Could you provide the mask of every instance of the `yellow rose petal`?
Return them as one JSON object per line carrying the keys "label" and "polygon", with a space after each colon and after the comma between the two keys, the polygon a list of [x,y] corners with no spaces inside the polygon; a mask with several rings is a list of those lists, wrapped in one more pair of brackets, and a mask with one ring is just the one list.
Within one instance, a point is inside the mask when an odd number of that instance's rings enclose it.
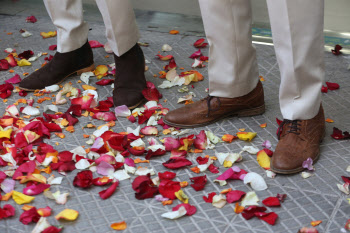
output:
{"label": "yellow rose petal", "polygon": [[60,213],[55,216],[56,220],[64,219],[65,220],[72,221],[76,220],[79,214],[79,212],[75,210],[71,209],[64,209],[64,210],[60,212]]}
{"label": "yellow rose petal", "polygon": [[175,196],[181,201],[186,204],[188,204],[189,199],[187,195],[183,192],[184,191],[180,189],[179,191],[175,192]]}
{"label": "yellow rose petal", "polygon": [[262,150],[258,152],[257,156],[257,160],[260,166],[267,170],[270,169],[270,162],[271,158],[268,156],[264,150]]}
{"label": "yellow rose petal", "polygon": [[19,61],[18,60],[17,65],[21,67],[22,66],[30,66],[31,64],[28,60],[24,59],[23,59]]}
{"label": "yellow rose petal", "polygon": [[250,141],[258,134],[255,132],[239,132],[238,131],[237,136],[240,140],[246,141]]}
{"label": "yellow rose petal", "polygon": [[5,131],[0,131],[0,138],[6,138],[10,139],[11,134],[12,132],[12,128],[9,129]]}
{"label": "yellow rose petal", "polygon": [[13,191],[12,197],[15,202],[20,205],[22,204],[26,204],[29,203],[35,199],[35,197],[25,195],[25,194],[15,191]]}

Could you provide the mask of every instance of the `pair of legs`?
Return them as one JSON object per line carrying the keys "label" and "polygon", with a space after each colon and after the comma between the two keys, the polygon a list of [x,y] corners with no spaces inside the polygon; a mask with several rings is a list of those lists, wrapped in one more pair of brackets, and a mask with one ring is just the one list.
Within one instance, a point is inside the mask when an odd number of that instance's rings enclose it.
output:
{"label": "pair of legs", "polygon": [[[323,32],[324,0],[267,0],[275,50],[281,76],[281,80],[279,96],[281,110],[284,120],[279,129],[279,141],[273,157],[271,167],[275,172],[284,173],[294,173],[302,170],[302,163],[309,157],[316,161],[319,156],[319,144],[324,135],[324,117],[321,105],[321,88],[324,78],[324,49]],[[209,63],[209,97],[202,100],[170,112],[165,117],[164,123],[179,127],[195,127],[207,125],[231,115],[246,116],[261,114],[265,111],[263,88],[259,80],[255,49],[252,44],[251,27],[252,19],[251,4],[249,0],[222,0],[218,1],[206,0],[199,0],[206,34],[210,46]]]}
{"label": "pair of legs", "polygon": [[[32,74],[21,82],[19,87],[25,90],[32,90],[45,88],[47,86],[60,83],[67,77],[71,75],[94,70],[93,54],[88,43],[88,34],[89,28],[83,17],[83,9],[82,0],[44,0],[45,5],[54,25],[57,27],[57,52],[50,63]],[[133,108],[145,101],[141,91],[146,87],[146,81],[144,75],[144,57],[142,51],[137,44],[139,37],[139,33],[131,3],[127,0],[96,0],[97,5],[103,17],[106,29],[106,36],[110,46],[113,51],[116,65],[116,74],[114,96],[114,102],[115,106],[124,105]]]}

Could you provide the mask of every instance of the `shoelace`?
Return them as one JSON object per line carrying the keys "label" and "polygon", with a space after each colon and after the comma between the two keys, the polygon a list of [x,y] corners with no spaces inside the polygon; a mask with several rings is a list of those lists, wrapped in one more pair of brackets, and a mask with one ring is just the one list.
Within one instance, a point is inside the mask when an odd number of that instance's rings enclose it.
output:
{"label": "shoelace", "polygon": [[280,139],[280,136],[283,130],[284,125],[289,124],[289,131],[288,129],[287,133],[293,133],[297,135],[301,134],[300,133],[300,127],[298,127],[302,125],[298,123],[302,121],[300,120],[289,120],[285,119],[280,125],[278,129],[277,134],[278,139]]}
{"label": "shoelace", "polygon": [[[206,97],[208,110],[207,117],[209,117],[211,111],[216,111],[220,109],[221,103],[220,98],[213,96],[208,95],[208,97]],[[213,98],[217,98],[217,99],[219,103],[218,107],[215,109],[211,109],[211,101]]]}

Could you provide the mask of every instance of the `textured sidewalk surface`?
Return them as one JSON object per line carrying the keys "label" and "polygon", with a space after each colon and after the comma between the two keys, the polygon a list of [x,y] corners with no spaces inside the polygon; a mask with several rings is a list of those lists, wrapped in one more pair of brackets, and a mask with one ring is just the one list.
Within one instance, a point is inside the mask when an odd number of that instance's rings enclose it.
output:
{"label": "textured sidewalk surface", "polygon": [[[315,166],[316,170],[315,175],[305,180],[299,175],[278,175],[273,179],[266,177],[265,172],[258,164],[255,156],[244,153],[242,162],[238,163],[239,167],[250,172],[257,172],[264,177],[268,185],[268,190],[256,192],[261,200],[279,193],[288,195],[281,207],[267,209],[278,213],[279,219],[274,227],[258,219],[245,220],[242,216],[234,213],[234,204],[228,204],[220,210],[205,202],[202,196],[228,188],[250,192],[251,188],[240,181],[230,181],[227,186],[222,187],[212,181],[219,175],[206,172],[208,182],[204,190],[197,192],[189,186],[183,190],[190,197],[190,204],[197,206],[197,213],[192,216],[186,216],[176,220],[167,220],[159,216],[163,213],[170,211],[172,207],[180,203],[177,199],[172,206],[165,206],[153,199],[139,200],[135,199],[131,184],[135,176],[128,180],[121,181],[117,191],[108,200],[102,200],[97,193],[105,187],[95,187],[85,190],[74,187],[72,183],[77,171],[69,172],[61,184],[51,187],[52,192],[58,190],[70,193],[68,202],[64,205],[58,205],[41,194],[30,204],[39,208],[50,206],[53,210],[53,215],[48,218],[51,224],[64,226],[63,232],[97,232],[112,232],[109,224],[126,220],[128,227],[124,232],[231,232],[284,232],[296,233],[301,227],[310,226],[310,222],[316,220],[324,221],[316,228],[321,232],[340,232],[350,214],[350,206],[345,195],[338,190],[336,184],[343,183],[340,176],[349,176],[345,168],[350,165],[350,141],[337,141],[330,137],[334,126],[344,130],[350,130],[350,72],[347,68],[350,60],[343,56],[336,56],[326,51],[326,80],[340,84],[340,89],[323,94],[323,101],[326,117],[333,119],[335,123],[327,123],[326,136],[321,148],[321,158]],[[206,127],[191,130],[190,134],[197,134],[202,130],[209,130],[219,137],[225,134],[235,134],[241,127],[259,134],[251,143],[237,140],[229,144],[219,142],[214,150],[205,150],[203,154],[189,154],[188,158],[196,165],[196,156],[213,155],[217,152],[240,152],[245,145],[253,145],[261,149],[261,144],[266,140],[270,140],[274,150],[277,143],[276,133],[277,128],[276,117],[282,118],[279,109],[278,93],[280,77],[273,46],[256,44],[260,75],[267,81],[263,82],[265,92],[266,112],[260,116],[241,118],[229,118]],[[25,16],[0,16],[1,27],[0,36],[0,58],[7,56],[3,49],[10,47],[18,51],[33,50],[35,54],[39,52],[48,52],[53,55],[53,51],[48,50],[49,45],[56,44],[56,38],[42,39],[39,33],[56,30],[48,17],[39,17],[35,24],[25,23]],[[173,47],[173,51],[166,53],[174,56],[178,66],[190,71],[193,60],[188,57],[197,50],[192,45],[199,37],[180,34],[174,36],[164,32],[141,30],[141,42],[148,42],[150,47],[143,47],[146,59],[150,62],[146,78],[158,86],[163,80],[152,76],[159,73],[167,62],[157,60],[155,56],[165,42]],[[89,123],[99,126],[105,122],[80,116],[75,134],[66,133],[66,139],[61,139],[54,135],[44,142],[51,144],[57,151],[70,150],[80,145],[88,146],[82,134],[92,134],[94,129],[81,128]],[[0,232],[13,233],[31,232],[35,224],[26,226],[19,222],[19,217],[22,212],[21,207],[11,200],[8,202],[16,207],[15,217],[0,221]],[[176,101],[185,94],[177,92],[179,86],[168,89],[159,89],[164,96],[160,103],[171,110],[183,106]],[[53,217],[65,208],[77,209],[80,214],[75,222],[57,222]],[[206,96],[205,90],[208,86],[207,68],[197,69],[205,76],[204,81],[196,83],[190,90],[196,94],[194,101]],[[90,22],[89,40],[97,40],[102,43],[106,42],[103,24]],[[103,48],[97,48],[93,50],[96,65],[113,63],[113,55],[105,59],[106,53]],[[153,168],[157,173],[167,170],[161,164],[170,158],[168,154],[152,159],[150,164],[144,165]],[[137,123],[133,124],[124,118],[119,118],[112,129],[116,132],[126,131],[127,127],[137,128]],[[25,72],[32,72],[44,63],[44,55],[39,60],[26,67],[15,67],[15,72],[21,75]],[[197,175],[187,168],[177,170],[176,180],[190,182],[189,178]],[[97,86],[100,101],[112,95],[112,88],[108,86]],[[21,97],[14,92],[7,103],[0,101],[1,115],[8,104],[12,104]],[[2,70],[0,74],[0,83],[14,75]],[[22,38],[18,31],[23,28],[32,33],[32,37]],[[74,76],[67,80],[78,86],[79,76]],[[59,111],[65,112],[70,105],[59,105]],[[23,186],[16,182],[16,191],[22,191]],[[206,47],[202,51],[207,57],[209,51]],[[261,123],[267,123],[267,128],[259,128]],[[227,169],[220,166],[220,174]],[[91,83],[95,85],[95,78]],[[29,93],[28,98],[34,94]],[[6,34],[13,31],[12,35]],[[160,134],[160,139],[165,136]],[[165,104],[164,99],[168,100]]]}

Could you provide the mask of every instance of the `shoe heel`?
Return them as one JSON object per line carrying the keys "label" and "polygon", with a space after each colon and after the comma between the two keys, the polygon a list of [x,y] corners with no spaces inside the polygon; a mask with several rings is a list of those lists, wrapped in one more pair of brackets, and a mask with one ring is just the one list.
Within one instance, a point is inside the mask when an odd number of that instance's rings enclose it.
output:
{"label": "shoe heel", "polygon": [[236,113],[237,116],[239,117],[243,117],[259,115],[263,114],[265,111],[265,104],[256,108],[242,110]]}
{"label": "shoe heel", "polygon": [[95,70],[95,66],[93,63],[91,66],[81,69],[76,72],[78,74],[76,75],[81,75],[82,73],[89,72]]}

